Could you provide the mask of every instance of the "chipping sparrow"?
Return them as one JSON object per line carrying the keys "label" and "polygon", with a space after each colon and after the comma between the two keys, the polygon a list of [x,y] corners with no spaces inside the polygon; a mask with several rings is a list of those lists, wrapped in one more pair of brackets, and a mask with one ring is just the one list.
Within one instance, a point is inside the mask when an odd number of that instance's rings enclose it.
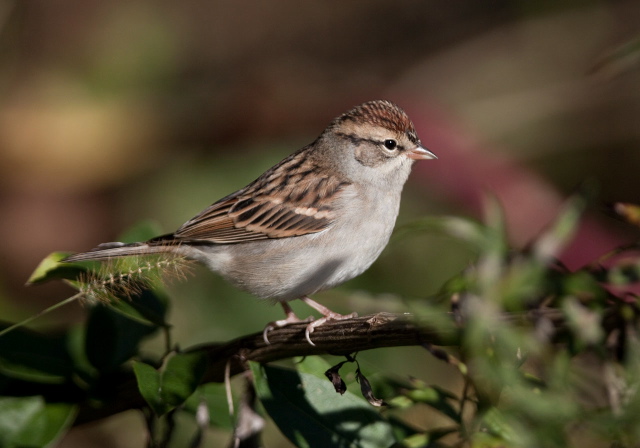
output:
{"label": "chipping sparrow", "polygon": [[375,261],[388,242],[398,214],[401,192],[415,160],[437,158],[434,154],[423,148],[412,123],[405,112],[391,102],[378,100],[365,103],[336,118],[314,142],[289,156],[247,186],[219,200],[179,228],[176,232],[139,243],[104,243],[91,251],[70,256],[64,261],[103,260],[115,257],[171,252],[202,263],[236,286],[261,298],[280,302],[287,318],[268,324],[264,331],[265,342],[270,329],[300,321],[286,302],[300,298],[324,316],[309,323],[305,332],[308,342],[313,345],[310,334],[325,321],[352,317],[356,314],[340,315],[307,297],[312,294],[336,286],[361,274]]}

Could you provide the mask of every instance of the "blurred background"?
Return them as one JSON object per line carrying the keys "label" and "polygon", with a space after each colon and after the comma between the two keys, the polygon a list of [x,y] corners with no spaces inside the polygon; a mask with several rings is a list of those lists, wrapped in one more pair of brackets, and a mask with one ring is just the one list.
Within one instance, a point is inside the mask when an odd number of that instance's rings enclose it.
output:
{"label": "blurred background", "polygon": [[[417,164],[404,195],[399,225],[424,216],[452,214],[481,218],[486,195],[496,196],[504,207],[513,244],[521,247],[549,223],[567,196],[586,180],[597,186],[600,201],[640,202],[640,2],[634,1],[408,0],[400,1],[301,2],[290,0],[265,2],[195,1],[1,0],[0,5],[0,261],[0,319],[18,321],[74,293],[61,283],[24,288],[24,283],[41,259],[53,251],[82,251],[114,238],[141,220],[154,219],[160,232],[169,232],[219,198],[249,183],[281,158],[315,139],[333,117],[364,101],[381,98],[395,101],[409,113],[424,144],[440,159]],[[452,239],[436,234],[418,234],[393,242],[365,275],[315,298],[339,312],[404,311],[409,302],[430,297],[442,283],[471,263],[474,254]],[[175,341],[184,347],[203,342],[222,341],[260,330],[268,320],[280,318],[281,310],[237,291],[206,270],[198,268],[188,282],[170,285]],[[401,376],[413,375],[429,383],[451,381],[448,368],[418,349],[387,349],[360,355],[365,370]],[[137,447],[144,445],[143,418],[132,412],[73,430],[60,446]],[[626,228],[595,206],[563,261],[575,268],[630,238]],[[37,322],[35,328],[48,330],[81,322],[86,310],[73,304]],[[212,429],[207,446],[221,446],[228,435]],[[419,427],[434,426],[425,413],[408,418]],[[274,429],[267,437],[268,446],[288,446]],[[161,345],[150,341],[149,353],[159,353]],[[294,306],[303,317],[309,310]]]}

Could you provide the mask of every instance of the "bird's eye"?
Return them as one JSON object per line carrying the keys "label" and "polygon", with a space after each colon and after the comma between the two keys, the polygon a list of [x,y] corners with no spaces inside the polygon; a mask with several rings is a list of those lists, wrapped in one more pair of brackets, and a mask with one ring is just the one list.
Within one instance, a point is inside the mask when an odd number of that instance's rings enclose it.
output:
{"label": "bird's eye", "polygon": [[384,142],[384,144],[385,148],[389,150],[393,150],[397,148],[397,144],[396,140],[392,139],[386,139]]}

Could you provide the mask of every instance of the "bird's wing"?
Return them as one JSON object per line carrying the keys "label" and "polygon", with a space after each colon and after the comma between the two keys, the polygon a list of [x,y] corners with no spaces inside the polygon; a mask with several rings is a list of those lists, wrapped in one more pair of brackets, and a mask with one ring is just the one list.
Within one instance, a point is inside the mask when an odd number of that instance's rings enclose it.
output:
{"label": "bird's wing", "polygon": [[319,232],[329,227],[335,219],[336,215],[337,200],[351,184],[332,175],[325,173],[310,161],[296,157],[297,152],[268,171],[247,187],[220,200],[186,223],[174,234],[176,238],[204,240],[222,244],[239,243],[270,238],[284,238]]}

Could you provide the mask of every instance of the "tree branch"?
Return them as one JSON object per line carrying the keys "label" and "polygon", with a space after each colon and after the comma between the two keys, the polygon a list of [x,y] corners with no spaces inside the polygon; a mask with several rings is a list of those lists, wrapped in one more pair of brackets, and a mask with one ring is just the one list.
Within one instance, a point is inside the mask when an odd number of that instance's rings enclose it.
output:
{"label": "tree branch", "polygon": [[231,374],[234,375],[246,370],[246,361],[269,362],[293,357],[328,354],[339,356],[376,348],[420,345],[427,342],[436,345],[452,344],[455,334],[443,335],[442,331],[431,328],[411,315],[400,315],[388,313],[377,314],[337,321],[330,321],[315,329],[311,337],[315,346],[310,345],[305,338],[304,333],[307,323],[291,325],[271,331],[268,336],[270,344],[263,342],[262,332],[237,339],[225,344],[200,346],[189,350],[203,350],[207,355],[209,362],[209,368],[205,377],[205,382],[222,382],[224,378],[224,369],[227,362],[232,361]]}
{"label": "tree branch", "polygon": [[[313,346],[306,341],[304,334],[307,323],[295,324],[273,330],[268,333],[270,345],[264,342],[262,332],[245,336],[223,344],[208,344],[188,348],[185,352],[203,352],[207,355],[208,366],[202,382],[223,382],[226,365],[230,363],[231,376],[247,371],[247,361],[266,362],[281,360],[293,357],[325,354],[336,355],[347,355],[355,352],[379,348],[429,344],[436,345],[450,345],[455,343],[456,331],[447,332],[411,315],[404,314],[378,313],[378,314],[337,321],[330,321],[316,328],[312,334]],[[138,390],[133,372],[119,373],[119,378],[108,378],[104,380],[105,387],[97,389],[98,394],[105,398],[101,406],[97,408],[94,401],[81,404],[75,425],[84,424],[129,410],[143,407],[145,402]]]}
{"label": "tree branch", "polygon": [[[421,346],[433,352],[433,346],[446,346],[457,345],[459,341],[458,326],[464,325],[462,316],[452,313],[433,316],[429,319],[406,314],[380,313],[338,321],[330,321],[316,328],[312,335],[313,346],[306,341],[304,334],[307,323],[294,324],[270,331],[268,335],[270,344],[264,342],[262,332],[247,335],[223,344],[209,344],[192,347],[183,351],[205,353],[209,364],[201,382],[224,382],[225,368],[230,363],[230,375],[233,376],[248,370],[247,360],[265,363],[294,357],[326,354],[339,356],[382,347]],[[96,392],[104,398],[101,407],[95,407],[95,400],[81,404],[78,416],[74,424],[78,425],[90,422],[132,409],[144,407],[145,402],[138,390],[133,372],[123,372],[116,378],[105,378],[105,388],[98,387]],[[512,323],[537,324],[542,319],[548,323],[545,337],[553,339],[559,335],[558,331],[564,324],[562,313],[552,308],[521,313],[506,313],[501,319]]]}

